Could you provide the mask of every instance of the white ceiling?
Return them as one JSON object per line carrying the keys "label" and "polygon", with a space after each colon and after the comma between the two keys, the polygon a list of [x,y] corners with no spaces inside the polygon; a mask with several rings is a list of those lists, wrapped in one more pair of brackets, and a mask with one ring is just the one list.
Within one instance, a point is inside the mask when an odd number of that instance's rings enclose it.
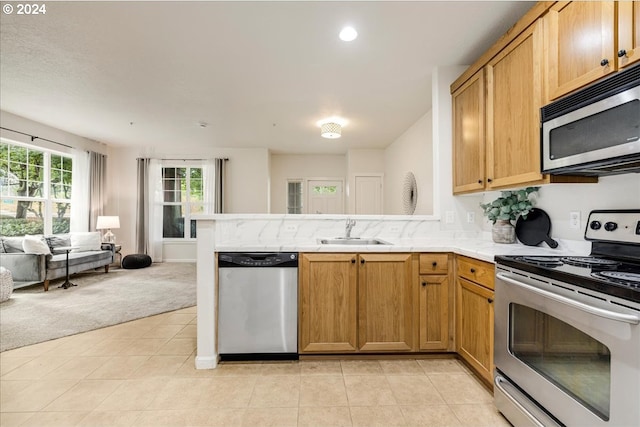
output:
{"label": "white ceiling", "polygon": [[[147,146],[176,151],[176,147],[196,149],[203,145],[223,147],[266,147],[277,152],[302,153],[343,153],[350,148],[385,148],[429,110],[431,102],[431,73],[434,66],[470,64],[535,3],[518,1],[446,1],[261,2],[47,2],[45,16],[0,15],[0,109],[110,145]],[[316,122],[330,115],[342,116],[348,121],[339,140],[321,139]],[[356,28],[360,36],[350,44],[338,40],[338,31],[348,23]]]}

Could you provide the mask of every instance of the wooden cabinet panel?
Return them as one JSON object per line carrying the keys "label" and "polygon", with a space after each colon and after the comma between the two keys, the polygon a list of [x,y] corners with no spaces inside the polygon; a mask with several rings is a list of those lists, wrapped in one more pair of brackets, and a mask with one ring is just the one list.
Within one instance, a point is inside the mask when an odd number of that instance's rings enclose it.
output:
{"label": "wooden cabinet panel", "polygon": [[445,275],[422,275],[420,279],[419,308],[419,350],[447,350],[449,345],[449,289],[450,285],[449,276]]}
{"label": "wooden cabinet panel", "polygon": [[546,57],[548,78],[548,100],[555,99],[592,82],[617,70],[617,53],[615,49],[615,3],[611,1],[596,2],[574,1],[572,2],[559,2],[551,8],[545,18],[545,34],[547,53]]}
{"label": "wooden cabinet panel", "polygon": [[402,254],[359,254],[359,260],[358,295],[359,347],[361,351],[411,351],[413,347],[413,284],[412,254],[400,253]]}
{"label": "wooden cabinet panel", "polygon": [[540,172],[540,149],[539,110],[542,105],[543,92],[542,87],[542,53],[543,35],[541,29],[541,25],[538,21],[530,27],[498,55],[487,64],[487,188],[496,188],[522,185],[542,181],[543,176]]}
{"label": "wooden cabinet panel", "polygon": [[425,253],[420,255],[419,260],[419,264],[420,274],[448,274],[449,270],[449,254],[445,253]]}
{"label": "wooden cabinet panel", "polygon": [[353,352],[357,350],[357,254],[302,254],[300,258],[301,263],[300,270],[299,347],[299,352]]}
{"label": "wooden cabinet panel", "polygon": [[618,67],[622,68],[634,63],[640,59],[640,1],[620,1],[618,5]]}
{"label": "wooden cabinet panel", "polygon": [[495,280],[495,266],[492,264],[471,258],[460,256],[456,257],[457,275],[479,284],[489,289],[494,290],[495,288],[494,284]]}
{"label": "wooden cabinet panel", "polygon": [[453,190],[454,194],[480,190],[484,188],[485,184],[485,95],[484,69],[481,69],[467,82],[452,94],[453,118]]}
{"label": "wooden cabinet panel", "polygon": [[479,375],[489,383],[492,383],[493,370],[494,315],[493,300],[495,292],[460,277],[457,279],[456,312],[456,331],[457,351],[476,371]]}

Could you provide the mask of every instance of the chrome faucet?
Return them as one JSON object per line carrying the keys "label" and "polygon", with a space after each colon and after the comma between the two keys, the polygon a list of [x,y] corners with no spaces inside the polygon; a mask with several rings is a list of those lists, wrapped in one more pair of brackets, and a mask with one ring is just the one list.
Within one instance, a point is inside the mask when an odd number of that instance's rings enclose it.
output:
{"label": "chrome faucet", "polygon": [[345,239],[349,239],[352,237],[350,236],[352,228],[356,225],[356,221],[349,218],[348,217],[346,221],[345,232]]}

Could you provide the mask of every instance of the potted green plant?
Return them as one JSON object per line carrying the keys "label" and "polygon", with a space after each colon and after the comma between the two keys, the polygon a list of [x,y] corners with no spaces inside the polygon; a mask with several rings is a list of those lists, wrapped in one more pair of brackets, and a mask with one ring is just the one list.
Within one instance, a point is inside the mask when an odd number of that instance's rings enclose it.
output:
{"label": "potted green plant", "polygon": [[502,191],[501,196],[489,203],[484,204],[480,204],[486,217],[494,224],[492,230],[492,237],[495,243],[515,243],[516,239],[513,223],[520,216],[526,219],[535,202],[535,197],[539,187],[529,187],[513,191]]}

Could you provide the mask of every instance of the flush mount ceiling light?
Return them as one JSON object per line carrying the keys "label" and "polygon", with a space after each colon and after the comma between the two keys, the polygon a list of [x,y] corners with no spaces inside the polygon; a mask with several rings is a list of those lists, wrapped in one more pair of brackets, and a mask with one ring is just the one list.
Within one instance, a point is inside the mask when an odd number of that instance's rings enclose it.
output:
{"label": "flush mount ceiling light", "polygon": [[347,27],[343,28],[339,34],[340,39],[344,41],[348,42],[352,41],[356,39],[358,34],[356,30],[352,27]]}
{"label": "flush mount ceiling light", "polygon": [[325,138],[332,139],[336,139],[341,137],[341,130],[342,126],[340,124],[333,122],[326,122],[321,125],[321,136]]}

